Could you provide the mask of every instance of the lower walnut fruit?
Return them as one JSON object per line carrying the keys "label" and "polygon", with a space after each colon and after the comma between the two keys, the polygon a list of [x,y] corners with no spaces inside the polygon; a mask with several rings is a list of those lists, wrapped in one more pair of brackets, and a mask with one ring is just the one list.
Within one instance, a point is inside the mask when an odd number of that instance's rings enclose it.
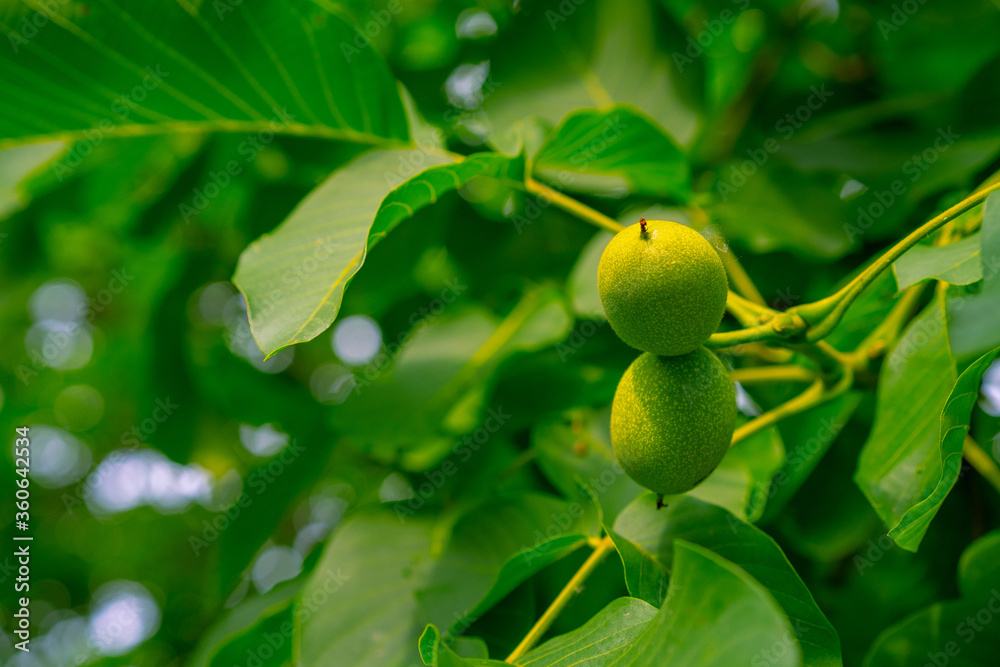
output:
{"label": "lower walnut fruit", "polygon": [[685,493],[701,483],[718,465],[728,451],[736,422],[735,388],[726,368],[714,354],[703,346],[685,355],[666,357],[645,353],[635,360],[625,372],[616,390],[611,415],[611,437],[614,451],[625,472],[639,484],[661,495]]}

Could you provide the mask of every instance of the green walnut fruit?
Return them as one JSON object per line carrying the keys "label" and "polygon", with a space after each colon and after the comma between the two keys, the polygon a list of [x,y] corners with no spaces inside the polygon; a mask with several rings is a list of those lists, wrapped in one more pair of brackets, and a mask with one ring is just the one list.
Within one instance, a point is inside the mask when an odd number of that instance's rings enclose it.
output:
{"label": "green walnut fruit", "polygon": [[618,233],[603,252],[598,269],[599,294],[608,320],[616,334],[629,345],[644,351],[667,356],[686,354],[701,346],[717,328],[725,311],[728,284],[723,264],[713,247],[702,235],[690,228],[675,222],[642,220]]}
{"label": "green walnut fruit", "polygon": [[624,471],[639,484],[662,495],[685,493],[701,483],[719,464],[729,449],[736,419],[735,387],[725,367],[714,354],[703,346],[685,355],[668,357],[645,353],[634,361],[624,374],[616,390],[611,413],[611,437],[614,451]]}

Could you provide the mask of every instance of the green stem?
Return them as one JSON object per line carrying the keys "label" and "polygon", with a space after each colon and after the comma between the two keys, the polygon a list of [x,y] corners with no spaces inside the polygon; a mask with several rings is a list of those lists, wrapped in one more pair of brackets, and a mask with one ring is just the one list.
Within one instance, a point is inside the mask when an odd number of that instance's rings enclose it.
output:
{"label": "green stem", "polygon": [[731,447],[785,418],[803,411],[821,403],[823,395],[823,380],[817,379],[809,388],[794,398],[768,411],[735,429],[731,442]]}
{"label": "green stem", "polygon": [[826,388],[821,378],[817,379],[812,385],[799,395],[746,423],[736,429],[731,440],[731,446],[736,444],[788,417],[824,403],[838,397],[850,388],[853,383],[853,373],[850,367],[845,367],[843,374],[834,386]]}
{"label": "green stem", "polygon": [[899,336],[919,304],[930,282],[924,282],[908,287],[896,302],[888,314],[871,333],[867,335],[854,351],[847,355],[850,363],[854,366],[856,370],[867,369],[869,362],[884,353]]}
{"label": "green stem", "polygon": [[730,377],[733,381],[743,384],[778,383],[783,382],[814,382],[817,378],[817,373],[798,365],[784,365],[739,368],[730,371]]}
{"label": "green stem", "polygon": [[750,301],[761,306],[765,304],[763,297],[740,262],[731,251],[728,251],[719,253],[727,273],[734,288],[743,296]]}
{"label": "green stem", "polygon": [[[737,293],[746,299],[761,307],[766,307],[765,300],[742,265],[730,249],[718,252],[729,278],[730,282]],[[688,210],[692,221],[700,230],[704,230],[710,223],[710,216],[699,205],[692,205]]]}
{"label": "green stem", "polygon": [[608,216],[558,191],[535,180],[528,176],[525,180],[526,190],[538,197],[548,198],[556,207],[606,230],[616,233],[622,230],[624,226]]}
{"label": "green stem", "polygon": [[928,235],[963,213],[984,201],[991,193],[1000,189],[1000,183],[996,183],[977,192],[933,218],[915,230],[873,262],[849,283],[835,294],[816,302],[791,309],[810,325],[806,333],[806,340],[811,342],[822,339],[835,328],[853,302],[877,277],[917,243]]}
{"label": "green stem", "polygon": [[514,337],[536,312],[542,295],[540,290],[534,290],[524,295],[511,311],[500,323],[491,335],[445,385],[429,398],[426,405],[428,414],[435,415],[445,415],[454,404],[461,392],[477,375]]}
{"label": "green stem", "polygon": [[729,291],[727,297],[726,308],[735,319],[743,326],[754,326],[760,323],[763,315],[768,314],[764,319],[769,319],[772,312],[768,309],[741,296],[735,292]]}
{"label": "green stem", "polygon": [[704,345],[710,349],[721,349],[758,341],[773,340],[777,338],[771,321],[766,323],[737,330],[713,334]]}
{"label": "green stem", "polygon": [[1000,493],[1000,468],[992,457],[978,445],[973,438],[967,436],[964,442],[963,449],[963,454],[966,460]]}
{"label": "green stem", "polygon": [[556,618],[582,586],[586,579],[594,572],[605,556],[614,549],[614,544],[610,536],[606,536],[597,543],[594,551],[570,580],[516,648],[506,659],[505,663],[513,663],[529,651],[542,637]]}

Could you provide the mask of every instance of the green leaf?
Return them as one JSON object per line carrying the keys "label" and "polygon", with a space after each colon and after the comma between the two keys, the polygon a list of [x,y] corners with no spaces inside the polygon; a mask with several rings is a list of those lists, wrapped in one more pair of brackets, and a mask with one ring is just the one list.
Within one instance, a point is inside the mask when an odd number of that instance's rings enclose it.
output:
{"label": "green leaf", "polygon": [[[630,593],[652,591],[657,577],[655,569],[671,574],[671,586],[679,574],[676,559],[676,544],[693,543],[712,551],[742,568],[768,590],[791,621],[806,665],[812,667],[837,666],[841,664],[839,639],[833,627],[817,606],[808,590],[776,543],[766,533],[743,521],[724,509],[689,497],[680,498],[663,509],[656,510],[654,495],[648,494],[637,500],[620,515],[614,526],[616,545],[627,543],[624,550],[620,549]],[[669,597],[663,608],[669,608]]]}
{"label": "green leaf", "polygon": [[408,667],[421,632],[431,623],[460,633],[488,608],[537,571],[587,542],[565,501],[534,493],[507,499],[495,499],[466,514],[400,513],[382,509],[362,512],[346,520],[331,539],[309,582],[302,591],[301,660],[303,664],[335,664],[339,667],[366,667],[375,663],[383,667]]}
{"label": "green leaf", "polygon": [[772,427],[751,436],[737,447],[731,448],[723,460],[707,479],[685,495],[723,507],[738,517],[752,521],[759,520],[765,509],[772,478],[785,459],[784,445],[776,428]]}
{"label": "green leaf", "polygon": [[[590,527],[582,507],[572,505],[560,499],[537,493],[527,493],[512,500],[492,500],[462,517],[455,527],[448,550],[439,559],[424,589],[417,593],[422,606],[434,619],[447,619],[449,633],[458,634],[533,574],[586,544],[588,534],[597,534],[596,521]],[[476,603],[469,607],[470,599]]]}
{"label": "green leaf", "polygon": [[1000,609],[1000,531],[994,531],[977,540],[963,553],[959,565],[959,586],[962,595],[961,599],[938,602],[912,615],[886,630],[875,640],[864,662],[865,667],[910,667],[914,665],[960,665],[964,667],[993,667],[1000,652],[1000,625],[995,622]]}
{"label": "green leaf", "polygon": [[[310,340],[327,329],[337,316],[346,286],[364,263],[366,253],[399,223],[477,176],[512,169],[514,160],[492,154],[473,156],[455,164],[453,156],[426,149],[376,150],[362,155],[332,175],[306,198],[276,230],[251,244],[240,257],[234,281],[246,297],[254,338],[267,356],[286,346]],[[418,168],[428,167],[401,185],[394,187]]]}
{"label": "green leaf", "polygon": [[890,534],[900,545],[913,544],[915,548],[922,538],[927,528],[956,482],[961,468],[963,445],[965,438],[969,431],[972,412],[979,397],[981,380],[983,375],[1000,353],[999,347],[978,359],[963,371],[951,391],[941,413],[940,426],[940,465],[941,475],[936,485],[929,489],[927,495],[904,514],[897,525]]}
{"label": "green leaf", "polygon": [[614,664],[626,664],[617,662],[632,643],[638,638],[657,615],[657,609],[643,601],[631,598],[619,598],[611,603],[578,629],[552,639],[530,651],[513,664],[534,667],[569,667],[573,665],[585,665],[589,667],[602,667]]}
{"label": "green leaf", "polygon": [[[759,168],[749,159],[740,159],[719,170],[719,180],[713,189],[718,201],[710,207],[710,212],[719,219],[727,237],[741,240],[757,253],[766,253],[781,250],[793,251],[807,258],[833,259],[844,255],[851,247],[850,238],[844,227],[850,222],[845,204],[831,190],[798,171],[768,163]],[[748,177],[742,169],[747,163],[754,168]]]}
{"label": "green leaf", "polygon": [[31,197],[30,186],[31,176],[58,156],[65,148],[64,142],[52,142],[18,147],[0,151],[0,221],[27,204]]}
{"label": "green leaf", "polygon": [[549,480],[562,494],[571,499],[592,498],[601,506],[605,522],[612,523],[620,511],[642,493],[643,489],[626,475],[614,456],[610,442],[610,434],[606,430],[606,421],[592,419],[585,423],[569,425],[563,419],[538,424],[532,430],[531,437],[532,449],[536,453],[538,465]]}
{"label": "green leaf", "polygon": [[1000,194],[994,192],[987,199],[983,207],[981,267],[983,279],[982,290],[976,295],[949,295],[948,307],[949,321],[948,329],[952,348],[956,355],[979,354],[1000,344],[1000,257]]}
{"label": "green leaf", "polygon": [[590,319],[605,321],[606,317],[599,295],[597,279],[598,268],[603,251],[614,235],[610,232],[600,231],[590,240],[581,253],[569,277],[567,291],[570,296],[573,308],[577,316]]}
{"label": "green leaf", "polygon": [[421,611],[415,593],[427,581],[437,555],[443,550],[442,537],[435,532],[435,520],[422,516],[414,516],[403,522],[389,511],[376,511],[356,515],[346,520],[332,538],[303,592],[300,644],[300,658],[304,665],[334,664],[352,667],[376,664],[392,667],[407,664],[419,635],[429,620]]}
{"label": "green leaf", "polygon": [[627,105],[616,105],[608,109],[578,111],[567,116],[553,132],[533,160],[533,174],[542,180],[574,192],[619,198],[630,194],[685,199],[690,195],[690,172],[684,155],[669,136],[645,115]]}
{"label": "green leaf", "polygon": [[632,596],[656,607],[660,606],[666,594],[669,581],[666,570],[656,557],[637,542],[618,534],[613,530],[609,529],[608,534],[612,539],[623,563],[627,589]]}
{"label": "green leaf", "polygon": [[490,63],[491,76],[503,83],[485,98],[483,108],[496,131],[490,140],[506,152],[514,152],[519,144],[516,130],[521,120],[534,115],[554,126],[569,114],[581,108],[605,107],[618,102],[631,104],[646,113],[684,146],[693,138],[699,120],[681,87],[693,83],[679,75],[668,54],[658,47],[666,41],[653,4],[647,0],[600,1],[569,5],[556,0],[546,0],[532,5],[499,40]]}
{"label": "green leaf", "polygon": [[443,642],[440,633],[434,625],[428,625],[419,640],[419,648],[421,657],[424,664],[430,667],[476,667],[494,665],[501,665],[509,664],[502,661],[482,659],[466,658],[460,657]]}
{"label": "green leaf", "polygon": [[[461,436],[470,433],[480,426],[481,415],[487,408],[488,390],[493,373],[502,361],[517,353],[539,349],[564,339],[573,323],[561,291],[547,284],[527,291],[517,306],[502,320],[479,306],[455,303],[452,311],[422,323],[406,341],[389,369],[370,368],[358,372],[355,389],[333,415],[334,425],[365,443],[384,443],[395,449],[411,449],[423,437],[433,435]],[[386,412],[394,415],[392,420],[383,419]],[[503,413],[503,406],[490,406]]]}
{"label": "green leaf", "polygon": [[721,463],[705,481],[687,494],[726,508],[742,519],[757,521],[765,511],[773,476],[785,461],[785,449],[778,428],[771,427],[757,433],[729,450]]}
{"label": "green leaf", "polygon": [[941,502],[954,483],[961,466],[961,441],[957,454],[941,447],[942,410],[948,405],[949,397],[956,380],[956,371],[948,341],[943,299],[936,297],[926,310],[909,325],[883,365],[873,430],[860,455],[855,480],[884,523],[891,528],[888,534],[903,548],[915,552]]}
{"label": "green leaf", "polygon": [[767,504],[761,520],[766,522],[778,516],[786,504],[816,468],[860,403],[862,396],[860,392],[849,392],[825,404],[783,420],[778,427],[788,448],[784,464],[774,473],[767,495]]}
{"label": "green leaf", "polygon": [[628,648],[613,664],[631,667],[645,667],[661,663],[667,655],[671,664],[687,664],[702,667],[729,667],[740,664],[767,664],[779,667],[797,667],[804,664],[790,624],[776,601],[761,584],[743,569],[715,553],[698,545],[678,540],[675,549],[674,568],[667,596],[662,609]]}
{"label": "green leaf", "polygon": [[981,247],[981,235],[977,234],[945,246],[931,246],[919,245],[911,249],[893,264],[893,270],[900,290],[928,278],[935,278],[956,285],[967,285],[982,279],[982,266],[980,261]]}
{"label": "green leaf", "polygon": [[[403,144],[408,138],[406,118],[393,77],[374,48],[357,49],[346,57],[340,45],[354,43],[354,28],[334,6],[306,1],[237,3],[143,2],[139,0],[103,0],[89,4],[86,13],[67,3],[43,10],[34,2],[6,3],[0,14],[0,28],[11,44],[0,54],[0,86],[5,92],[0,104],[0,146],[63,139],[94,145],[109,137],[215,130],[245,133],[263,141],[274,132],[345,140],[376,145]],[[33,29],[30,39],[25,38],[25,25]],[[37,17],[50,19],[37,29]]]}
{"label": "green leaf", "polygon": [[[301,587],[301,581],[294,581],[276,587],[262,595],[243,601],[220,617],[219,621],[204,634],[189,664],[193,667],[207,667],[216,661],[216,657],[224,650],[231,650],[234,645],[242,645],[249,636],[255,647],[260,644],[261,626],[264,621],[290,608],[294,598]],[[291,653],[290,648],[293,642],[292,633],[281,635],[289,657]],[[239,655],[237,659],[243,659],[244,653],[238,650]]]}

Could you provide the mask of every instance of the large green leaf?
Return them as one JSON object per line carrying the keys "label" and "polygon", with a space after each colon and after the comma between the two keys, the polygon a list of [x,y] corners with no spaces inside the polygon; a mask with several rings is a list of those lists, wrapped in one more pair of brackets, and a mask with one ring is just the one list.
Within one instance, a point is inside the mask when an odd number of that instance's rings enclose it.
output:
{"label": "large green leaf", "polygon": [[549,137],[533,160],[533,173],[540,179],[571,191],[613,197],[623,197],[630,194],[685,199],[690,193],[690,174],[685,156],[670,137],[646,116],[628,105],[616,105],[608,109],[578,111],[566,117]]}
{"label": "large green leaf", "polygon": [[[302,586],[301,581],[292,581],[278,586],[264,594],[244,601],[221,616],[218,622],[204,634],[194,655],[188,664],[192,667],[207,667],[213,664],[223,664],[218,656],[224,651],[230,652],[235,649],[238,654],[238,659],[243,658],[245,645],[250,643],[254,649],[259,645],[262,631],[261,626],[270,619],[286,611],[291,607],[294,597]],[[291,656],[292,634],[288,632],[281,634],[280,622],[275,644],[279,641],[284,655]],[[292,625],[290,618],[282,618],[281,622],[289,622],[288,630]]]}
{"label": "large green leaf", "polygon": [[[448,550],[438,559],[424,589],[416,594],[423,608],[435,619],[445,618],[450,624],[441,626],[456,635],[532,575],[553,562],[586,544],[588,534],[597,534],[596,521],[588,521],[583,510],[557,498],[535,493],[527,493],[514,500],[493,500],[466,515],[456,524]],[[474,606],[467,605],[470,598],[476,601]]]}
{"label": "large green leaf", "polygon": [[960,471],[964,439],[969,431],[972,412],[980,393],[979,389],[982,376],[1000,353],[999,347],[978,359],[963,371],[949,394],[940,417],[940,477],[937,484],[927,490],[925,496],[903,515],[890,534],[902,546],[919,544],[930,523],[956,482]]}
{"label": "large green leaf", "polygon": [[246,297],[254,338],[267,356],[288,345],[310,340],[328,328],[337,315],[347,285],[363,264],[367,252],[399,223],[477,176],[508,171],[516,161],[493,154],[476,155],[455,163],[456,156],[425,148],[376,150],[362,155],[338,171],[311,193],[276,230],[251,244],[242,254],[233,280]]}
{"label": "large green leaf", "polygon": [[219,130],[248,134],[247,151],[256,151],[251,141],[269,143],[273,132],[347,140],[369,144],[403,144],[408,138],[406,118],[394,79],[373,47],[342,54],[342,45],[354,45],[355,30],[334,5],[297,0],[286,2],[143,2],[139,0],[97,0],[79,12],[76,4],[27,1],[6,3],[0,10],[0,27],[9,43],[0,56],[0,146],[56,139],[76,140],[92,147],[108,137],[186,131]]}
{"label": "large green leaf", "polygon": [[538,494],[529,494],[507,499],[497,499],[469,513],[433,515],[422,513],[403,515],[383,509],[362,512],[345,521],[329,543],[302,595],[303,603],[310,612],[302,618],[301,659],[304,665],[333,664],[344,667],[403,667],[411,664],[421,632],[429,623],[460,633],[488,608],[532,574],[586,542],[564,501]]}
{"label": "large green leaf", "polygon": [[956,451],[951,450],[955,443],[949,437],[947,450],[942,447],[942,414],[957,379],[954,361],[949,347],[943,299],[936,297],[926,310],[911,323],[883,365],[874,426],[859,459],[855,480],[885,524],[890,527],[889,534],[904,549],[915,551],[941,502],[954,483],[961,466],[961,437]]}
{"label": "large green leaf", "polygon": [[815,469],[831,446],[860,402],[862,395],[858,392],[850,392],[825,404],[783,420],[778,426],[788,451],[784,463],[774,474],[766,495],[767,504],[761,520],[766,522],[778,516],[787,503]]}
{"label": "large green leaf", "polygon": [[776,427],[770,427],[753,435],[730,449],[723,460],[705,481],[687,493],[687,495],[725,508],[740,518],[756,522],[765,511],[773,476],[785,461],[785,451],[781,436]]}
{"label": "large green leaf", "polygon": [[668,54],[659,48],[666,40],[658,20],[656,8],[649,0],[602,0],[580,3],[546,0],[527,5],[516,23],[501,39],[490,62],[491,74],[501,84],[485,96],[483,108],[496,131],[491,140],[506,151],[514,151],[519,144],[516,128],[523,119],[535,115],[554,126],[570,113],[582,108],[607,106],[617,102],[629,103],[645,112],[685,146],[696,133],[698,119],[679,86],[692,84],[678,73]]}
{"label": "large green leaf", "polygon": [[[454,303],[448,311],[423,323],[404,342],[390,368],[374,366],[357,371],[355,390],[333,414],[334,425],[366,444],[384,444],[394,449],[411,449],[424,435],[443,435],[450,438],[470,433],[480,426],[482,412],[487,410],[488,389],[491,385],[492,373],[503,360],[518,352],[536,350],[564,339],[573,323],[561,290],[544,285],[527,291],[516,307],[502,320],[478,305]],[[492,405],[499,413],[504,414],[503,405]],[[393,415],[392,421],[382,418],[388,412]],[[502,420],[491,432],[504,425]]]}
{"label": "large green leaf", "polygon": [[662,664],[666,656],[671,664],[726,667],[741,664],[767,664],[779,667],[790,667],[815,663],[803,662],[790,622],[768,590],[743,569],[706,548],[680,540],[675,545],[674,566],[667,597],[661,610],[622,655],[611,664],[634,667]]}
{"label": "large green leaf", "polygon": [[534,667],[569,667],[573,665],[585,665],[589,667],[600,667],[614,664],[657,615],[657,608],[635,598],[619,598],[611,603],[578,629],[552,639],[527,653],[513,664]]}
{"label": "large green leaf", "polygon": [[892,265],[900,290],[928,278],[935,278],[956,285],[967,285],[983,278],[981,259],[981,236],[977,234],[945,246],[929,246],[919,245],[911,249]]}
{"label": "large green leaf", "polygon": [[610,434],[599,426],[597,418],[578,424],[567,424],[563,419],[537,424],[532,430],[531,436],[532,448],[536,455],[538,465],[552,484],[569,499],[591,498],[600,505],[606,522],[613,522],[618,513],[644,490],[628,477],[614,456],[610,441]]}
{"label": "large green leaf", "polygon": [[914,665],[924,665],[974,667],[994,667],[1000,652],[1000,625],[995,621],[1000,608],[1000,532],[994,531],[981,538],[965,550],[959,565],[959,585],[962,595],[961,599],[938,602],[912,615],[884,631],[873,644],[864,662],[865,667],[910,667]]}
{"label": "large green leaf", "polygon": [[737,664],[764,664],[789,667],[813,663],[803,663],[788,620],[767,590],[744,570],[713,552],[691,543],[677,541],[676,565],[668,593],[661,610],[641,600],[623,597],[612,603],[577,630],[555,638],[529,652],[512,664],[534,667],[571,667],[576,664],[591,667],[643,667],[666,664],[730,667]]}
{"label": "large green leaf", "polygon": [[745,570],[769,591],[791,621],[806,664],[812,667],[833,667],[841,664],[839,639],[833,627],[817,606],[808,590],[776,543],[765,533],[721,508],[692,498],[682,498],[657,511],[654,496],[647,494],[636,501],[620,515],[614,527],[616,544],[622,556],[630,593],[646,595],[656,589],[656,579],[670,573],[672,582],[677,576],[675,558],[678,541],[690,542],[711,550]]}
{"label": "large green leaf", "polygon": [[303,606],[311,612],[302,620],[300,635],[300,655],[303,663],[312,665],[337,664],[346,667],[361,667],[372,663],[392,667],[405,664],[413,656],[416,639],[429,620],[420,610],[415,592],[427,581],[436,557],[444,549],[447,533],[438,532],[433,517],[415,516],[402,523],[392,512],[379,511],[357,515],[345,521],[331,540],[303,591]]}
{"label": "large green leaf", "polygon": [[[719,178],[713,191],[717,201],[709,210],[719,218],[727,237],[740,239],[758,254],[783,250],[794,251],[808,258],[833,259],[845,254],[851,247],[850,238],[845,232],[845,225],[852,221],[847,205],[831,190],[809,176],[784,166],[774,164],[774,159],[759,166],[753,160],[741,157],[719,169]],[[758,148],[760,154],[769,155],[764,148]]]}
{"label": "large green leaf", "polygon": [[952,348],[957,355],[981,353],[1000,344],[1000,209],[1000,194],[992,193],[983,205],[981,266],[983,281],[981,292],[973,295],[958,294],[950,296],[948,304],[949,322],[949,332]]}

